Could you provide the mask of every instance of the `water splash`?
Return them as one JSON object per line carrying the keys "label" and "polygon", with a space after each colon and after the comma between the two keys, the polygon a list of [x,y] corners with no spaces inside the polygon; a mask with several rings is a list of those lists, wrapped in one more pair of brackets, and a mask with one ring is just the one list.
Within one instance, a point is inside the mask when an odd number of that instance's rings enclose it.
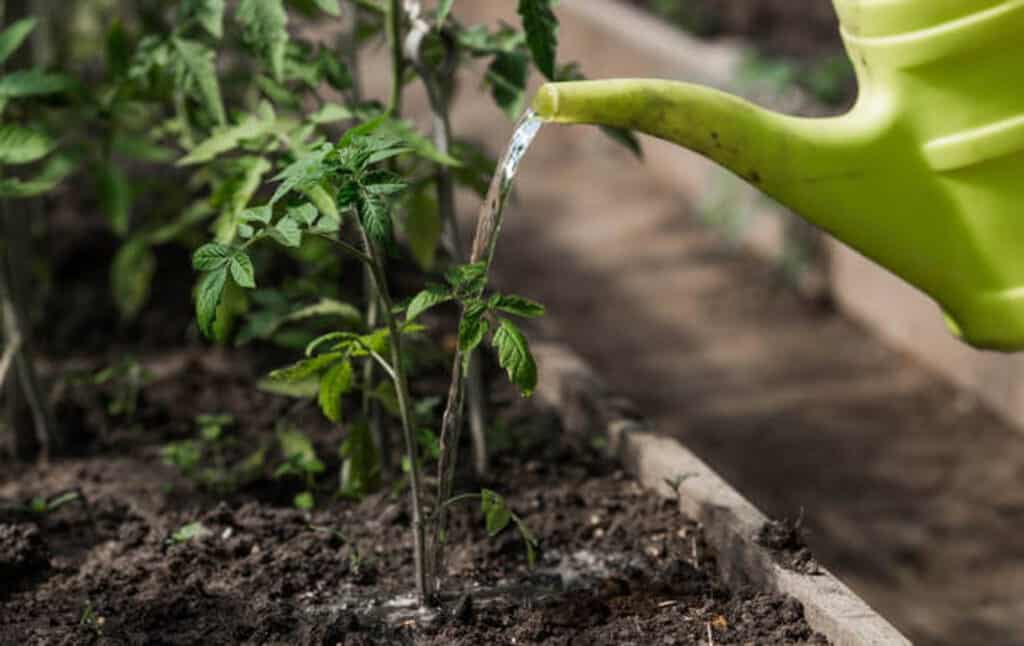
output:
{"label": "water splash", "polygon": [[521,162],[545,122],[532,110],[527,110],[517,123],[508,147],[499,161],[496,172],[480,212],[471,258],[471,262],[482,262],[490,264],[503,219],[503,215]]}

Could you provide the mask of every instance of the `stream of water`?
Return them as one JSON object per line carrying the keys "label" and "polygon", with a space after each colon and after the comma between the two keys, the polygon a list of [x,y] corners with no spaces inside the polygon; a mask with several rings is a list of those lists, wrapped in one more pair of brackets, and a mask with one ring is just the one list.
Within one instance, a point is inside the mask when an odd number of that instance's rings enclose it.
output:
{"label": "stream of water", "polygon": [[496,172],[481,210],[471,258],[472,262],[484,262],[490,264],[503,219],[503,215],[521,162],[545,122],[531,110],[527,110],[517,123],[509,144],[504,154],[499,161]]}

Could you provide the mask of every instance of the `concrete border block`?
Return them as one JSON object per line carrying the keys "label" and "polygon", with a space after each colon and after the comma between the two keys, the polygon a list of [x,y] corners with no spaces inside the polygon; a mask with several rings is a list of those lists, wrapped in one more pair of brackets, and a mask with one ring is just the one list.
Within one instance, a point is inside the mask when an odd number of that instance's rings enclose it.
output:
{"label": "concrete border block", "polygon": [[768,549],[758,543],[755,536],[769,519],[693,453],[676,440],[656,434],[626,400],[615,397],[583,360],[566,347],[558,344],[534,342],[533,347],[540,373],[537,397],[560,412],[568,432],[583,432],[601,429],[607,437],[610,452],[621,460],[624,467],[645,486],[667,497],[678,497],[681,511],[702,524],[707,542],[713,547],[720,572],[727,584],[736,585],[752,582],[773,591],[794,597],[803,604],[808,623],[836,646],[900,646],[912,643],[825,568],[815,575],[805,575],[781,567]]}

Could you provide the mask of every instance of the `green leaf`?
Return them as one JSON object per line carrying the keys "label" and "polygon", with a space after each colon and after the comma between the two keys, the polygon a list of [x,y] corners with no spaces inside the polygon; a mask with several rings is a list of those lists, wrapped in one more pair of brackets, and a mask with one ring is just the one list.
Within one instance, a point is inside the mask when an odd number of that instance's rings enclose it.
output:
{"label": "green leaf", "polygon": [[496,55],[486,73],[486,81],[490,84],[494,100],[510,119],[517,119],[523,111],[525,101],[526,85],[528,77],[528,57],[518,52],[512,53],[500,53]]}
{"label": "green leaf", "polygon": [[459,323],[458,339],[459,349],[465,356],[468,363],[470,353],[483,341],[490,328],[490,321],[486,318],[487,308],[486,303],[474,302],[467,305]]}
{"label": "green leaf", "polygon": [[506,319],[501,319],[492,339],[492,344],[498,352],[498,358],[500,366],[505,369],[511,382],[518,387],[524,396],[530,396],[536,388],[537,380],[537,367],[525,337],[516,325]]}
{"label": "green leaf", "polygon": [[320,374],[345,356],[339,352],[332,352],[299,361],[289,366],[271,372],[268,376],[269,380],[276,382],[284,382],[291,383],[302,382]]}
{"label": "green leaf", "polygon": [[293,500],[293,505],[298,509],[305,511],[312,510],[315,506],[315,501],[313,493],[309,491],[303,491],[295,496]]}
{"label": "green leaf", "polygon": [[433,142],[422,134],[413,123],[403,120],[390,119],[383,124],[378,132],[382,134],[394,136],[406,144],[411,151],[422,158],[445,166],[456,167],[460,166],[461,162],[450,155],[440,152],[435,146]]}
{"label": "green leaf", "polygon": [[519,0],[518,7],[518,12],[521,17],[526,36],[528,46],[537,67],[549,80],[556,80],[556,57],[558,42],[558,21],[552,10],[555,0]]}
{"label": "green leaf", "polygon": [[111,288],[114,300],[122,319],[129,320],[136,316],[148,298],[154,273],[156,268],[156,257],[146,240],[142,238],[134,238],[123,245],[115,256],[111,266]]}
{"label": "green leaf", "polygon": [[33,197],[52,191],[69,175],[75,170],[76,164],[68,158],[59,156],[49,160],[38,176],[25,180],[17,178],[5,178],[0,181],[0,197],[21,198]]}
{"label": "green leaf", "polygon": [[72,78],[63,74],[45,72],[40,69],[19,70],[0,78],[0,99],[10,99],[51,94],[62,92],[74,87],[74,82]]}
{"label": "green leaf", "polygon": [[315,4],[324,12],[332,16],[339,16],[341,12],[339,7],[338,0],[314,0]]}
{"label": "green leaf", "polygon": [[217,269],[205,274],[199,283],[196,301],[196,311],[198,326],[205,337],[212,338],[214,334],[214,326],[217,316],[217,309],[223,294],[228,272],[224,265]]}
{"label": "green leaf", "polygon": [[243,211],[240,218],[242,222],[257,222],[265,225],[270,223],[273,213],[272,207],[268,205],[251,208]]}
{"label": "green leaf", "polygon": [[358,323],[362,321],[362,314],[357,308],[350,304],[328,298],[324,298],[315,304],[301,308],[283,317],[281,322],[289,322],[327,316],[339,318]]}
{"label": "green leaf", "polygon": [[201,100],[212,117],[220,124],[226,123],[226,116],[220,90],[215,61],[215,52],[201,43],[175,36],[172,41],[179,63],[177,75],[182,84],[192,89]]}
{"label": "green leaf", "polygon": [[375,444],[367,424],[361,422],[348,426],[348,432],[340,448],[340,455],[343,460],[341,475],[341,494],[360,498],[376,488],[379,478],[379,458]]}
{"label": "green leaf", "polygon": [[103,163],[98,170],[98,189],[100,204],[113,231],[120,236],[126,235],[130,225],[130,218],[132,202],[132,189],[128,178],[120,167],[112,163]]}
{"label": "green leaf", "polygon": [[319,124],[328,124],[351,119],[356,116],[349,108],[335,103],[329,103],[310,116],[310,120],[314,123]]}
{"label": "green leaf", "polygon": [[303,471],[310,474],[323,472],[325,467],[316,454],[315,448],[307,436],[295,429],[286,429],[278,432],[278,438],[281,451],[286,460],[293,463]]}
{"label": "green leaf", "polygon": [[442,27],[451,11],[455,0],[439,0],[437,11],[436,20],[438,28]]}
{"label": "green leaf", "polygon": [[407,214],[404,224],[404,229],[409,248],[418,266],[425,271],[431,270],[434,266],[443,229],[440,213],[436,201],[427,190],[419,190],[413,193],[407,204]]}
{"label": "green leaf", "polygon": [[34,162],[42,158],[51,152],[55,146],[51,138],[39,131],[29,128],[12,124],[0,125],[0,164],[22,164]]}
{"label": "green leaf", "polygon": [[240,0],[235,16],[244,29],[246,42],[262,55],[269,65],[274,80],[280,83],[283,79],[286,48],[289,38],[287,30],[287,14],[282,0]]}
{"label": "green leaf", "polygon": [[318,399],[318,403],[325,417],[333,423],[340,423],[342,415],[342,396],[351,390],[354,374],[352,365],[350,361],[340,361],[333,366],[321,377]]}
{"label": "green leaf", "polygon": [[205,163],[228,151],[235,149],[244,141],[257,139],[271,133],[276,122],[262,119],[253,115],[248,115],[242,122],[235,126],[220,128],[214,131],[213,135],[199,144],[189,152],[189,154],[177,162],[177,166],[184,166]]}
{"label": "green leaf", "polygon": [[197,538],[202,538],[212,534],[212,531],[207,528],[199,521],[195,521],[182,526],[171,535],[171,540],[175,543],[185,543]]}
{"label": "green leaf", "polygon": [[406,321],[409,322],[414,320],[419,317],[422,313],[440,304],[454,299],[454,294],[447,287],[440,285],[428,285],[427,288],[417,294],[408,305],[406,316]]}
{"label": "green leaf", "polygon": [[485,518],[485,527],[488,535],[492,537],[497,535],[507,527],[511,521],[512,517],[504,498],[500,494],[488,489],[481,489],[481,510]]}
{"label": "green leaf", "polygon": [[272,238],[280,244],[286,247],[296,248],[301,245],[302,233],[299,222],[292,218],[285,216],[276,225],[268,230]]}
{"label": "green leaf", "polygon": [[251,289],[256,288],[254,268],[250,257],[244,252],[239,251],[231,257],[229,266],[231,275],[236,284],[240,287]]}
{"label": "green leaf", "polygon": [[487,263],[479,262],[470,264],[458,265],[451,268],[446,272],[445,277],[448,283],[455,289],[458,294],[470,297],[476,297],[485,289],[487,277]]}
{"label": "green leaf", "polygon": [[361,221],[370,239],[378,244],[385,246],[389,245],[393,238],[393,227],[388,206],[379,198],[368,196],[362,203],[360,210]]}
{"label": "green leaf", "polygon": [[306,203],[296,207],[292,207],[288,209],[286,217],[290,218],[308,227],[312,225],[318,217],[319,213],[317,209],[313,204]]}
{"label": "green leaf", "polygon": [[204,245],[194,252],[192,262],[194,270],[201,271],[213,271],[225,267],[235,254],[234,250],[227,246],[219,243],[209,243]]}
{"label": "green leaf", "polygon": [[195,18],[200,25],[214,38],[220,39],[223,34],[223,19],[225,11],[225,0],[183,0],[182,9],[185,16]]}
{"label": "green leaf", "polygon": [[319,184],[325,174],[324,162],[327,156],[331,152],[332,148],[329,144],[325,144],[302,155],[278,174],[274,179],[281,182],[271,199],[269,204],[274,204],[294,189],[302,190]]}
{"label": "green leaf", "polygon": [[545,307],[541,304],[535,301],[520,296],[512,295],[495,295],[489,302],[490,307],[504,312],[525,318],[537,318],[545,315]]}
{"label": "green leaf", "polygon": [[36,20],[30,17],[22,19],[12,24],[0,34],[0,64],[5,63],[12,53],[19,48],[34,29],[36,25]]}

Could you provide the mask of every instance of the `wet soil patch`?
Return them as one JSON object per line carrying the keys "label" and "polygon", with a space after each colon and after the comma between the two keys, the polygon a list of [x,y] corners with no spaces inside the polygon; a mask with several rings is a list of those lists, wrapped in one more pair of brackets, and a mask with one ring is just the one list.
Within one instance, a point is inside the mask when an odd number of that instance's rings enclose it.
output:
{"label": "wet soil patch", "polygon": [[806,531],[802,523],[802,519],[769,520],[762,526],[756,538],[757,543],[770,550],[778,563],[788,569],[807,575],[813,575],[821,573],[821,569],[804,539]]}

